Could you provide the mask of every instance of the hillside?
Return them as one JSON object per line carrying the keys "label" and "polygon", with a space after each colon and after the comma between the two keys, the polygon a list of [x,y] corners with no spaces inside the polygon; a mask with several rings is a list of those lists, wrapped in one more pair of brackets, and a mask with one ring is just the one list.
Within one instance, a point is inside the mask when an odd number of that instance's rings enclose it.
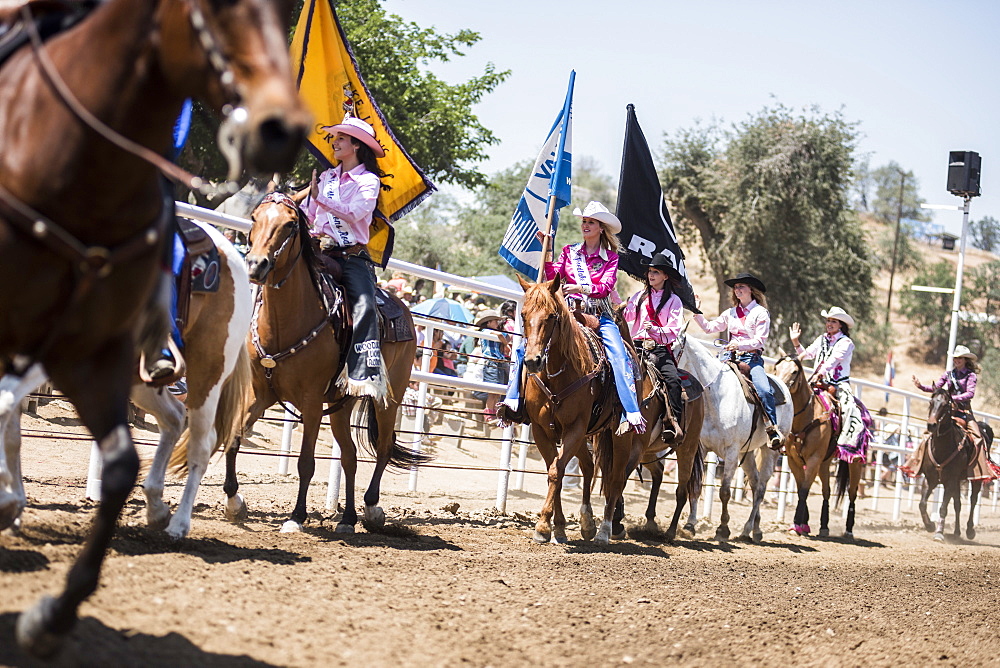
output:
{"label": "hillside", "polygon": [[[913,273],[901,273],[897,271],[894,281],[892,324],[894,335],[893,357],[896,369],[895,387],[907,390],[915,390],[910,379],[913,374],[927,384],[945,371],[941,366],[934,366],[923,363],[916,354],[921,341],[913,333],[910,323],[898,313],[900,289],[911,281]],[[686,248],[687,264],[695,291],[707,306],[707,316],[714,316],[714,305],[718,303],[718,293],[700,246],[696,248]],[[926,264],[933,264],[945,260],[957,266],[958,251],[944,251],[939,242],[933,244],[915,241],[914,245],[922,255]],[[969,247],[966,251],[965,270],[999,259],[997,255]],[[887,299],[889,271],[877,273],[875,280],[875,303],[884,305]],[[865,229],[873,241],[880,236],[888,233],[887,227],[875,221],[865,221]],[[862,396],[873,413],[884,405],[884,393],[873,394],[869,393]],[[874,382],[883,383],[883,373],[856,369],[851,372],[855,377]],[[1000,415],[1000,406],[987,404],[978,397],[973,404],[974,409]],[[897,414],[902,408],[902,401],[889,403],[888,410]],[[772,332],[772,336],[780,336],[783,342],[789,347],[787,331]],[[858,327],[864,327],[864,323],[859,323]]]}

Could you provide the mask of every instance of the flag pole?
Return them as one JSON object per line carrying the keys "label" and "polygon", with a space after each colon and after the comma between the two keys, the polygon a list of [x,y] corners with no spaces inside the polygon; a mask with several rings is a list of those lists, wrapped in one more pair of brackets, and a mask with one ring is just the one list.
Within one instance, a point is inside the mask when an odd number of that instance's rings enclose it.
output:
{"label": "flag pole", "polygon": [[546,218],[546,228],[543,235],[542,242],[542,249],[541,258],[535,283],[541,282],[544,271],[544,266],[546,257],[550,250],[550,244],[553,219],[555,208],[555,202],[556,196],[554,193],[549,196],[548,211]]}

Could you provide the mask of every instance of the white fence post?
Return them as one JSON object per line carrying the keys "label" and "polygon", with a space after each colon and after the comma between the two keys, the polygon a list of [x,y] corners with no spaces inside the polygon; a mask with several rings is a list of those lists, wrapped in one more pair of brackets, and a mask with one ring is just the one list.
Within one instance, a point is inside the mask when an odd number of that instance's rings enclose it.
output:
{"label": "white fence post", "polygon": [[787,455],[782,455],[780,459],[780,463],[778,481],[778,495],[776,521],[782,525],[785,521],[786,508],[787,504],[788,482],[790,475],[790,467]]}
{"label": "white fence post", "polygon": [[339,443],[335,437],[332,441],[331,452],[331,456],[326,503],[326,511],[335,511],[338,505],[342,473],[342,468],[341,457],[342,451]]}
{"label": "white fence post", "polygon": [[705,505],[704,520],[711,520],[712,511],[715,496],[716,474],[719,458],[715,453],[709,453],[705,486]]}
{"label": "white fence post", "polygon": [[277,471],[279,475],[286,475],[289,471],[289,465],[291,450],[291,442],[296,420],[295,416],[286,408],[284,411],[284,421],[282,431],[281,447],[279,459],[277,466]]}
{"label": "white fence post", "polygon": [[90,500],[97,501],[101,501],[102,460],[100,451],[97,443],[95,440],[92,444],[88,470],[88,474],[86,486],[86,498]]}
{"label": "white fence post", "polygon": [[527,465],[527,460],[529,444],[528,442],[531,437],[530,425],[522,425],[520,430],[518,464],[518,471],[515,477],[515,489],[519,491],[524,491],[525,472]]}
{"label": "white fence post", "polygon": [[[901,461],[896,469],[895,484],[892,518],[893,521],[898,521],[901,517],[901,513],[902,491],[905,477],[901,469],[902,463]],[[901,459],[904,454],[900,454]]]}
{"label": "white fence post", "polygon": [[503,431],[502,443],[501,447],[497,488],[496,507],[499,512],[505,514],[511,466],[512,442],[514,430],[514,425],[509,425]]}
{"label": "white fence post", "polygon": [[[415,442],[413,448],[418,454],[422,451],[424,431],[426,427],[426,411],[428,383],[424,381],[419,383],[418,398],[415,419],[415,431],[419,432],[418,437]],[[435,328],[433,324],[428,324],[425,329],[423,342],[424,348],[422,353],[420,370],[425,373],[430,372],[430,364],[433,354],[432,348]],[[418,467],[413,467],[410,472],[409,479],[409,492],[417,491],[418,473]]]}

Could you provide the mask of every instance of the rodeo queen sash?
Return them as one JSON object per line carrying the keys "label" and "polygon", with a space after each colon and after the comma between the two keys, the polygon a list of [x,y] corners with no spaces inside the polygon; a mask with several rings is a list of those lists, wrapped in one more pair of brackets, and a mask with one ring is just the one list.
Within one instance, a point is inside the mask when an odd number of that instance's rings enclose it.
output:
{"label": "rodeo queen sash", "polygon": [[586,256],[583,247],[583,243],[581,242],[572,246],[572,250],[570,254],[572,270],[575,281],[578,285],[584,286],[593,287],[592,279],[587,265]]}

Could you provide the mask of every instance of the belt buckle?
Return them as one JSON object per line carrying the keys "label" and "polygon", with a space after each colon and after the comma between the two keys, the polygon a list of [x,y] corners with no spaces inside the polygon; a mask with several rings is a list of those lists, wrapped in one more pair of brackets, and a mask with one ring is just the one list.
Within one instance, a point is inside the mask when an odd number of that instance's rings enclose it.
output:
{"label": "belt buckle", "polygon": [[649,351],[653,350],[656,346],[656,343],[650,338],[648,338],[643,340],[642,346],[644,350]]}

